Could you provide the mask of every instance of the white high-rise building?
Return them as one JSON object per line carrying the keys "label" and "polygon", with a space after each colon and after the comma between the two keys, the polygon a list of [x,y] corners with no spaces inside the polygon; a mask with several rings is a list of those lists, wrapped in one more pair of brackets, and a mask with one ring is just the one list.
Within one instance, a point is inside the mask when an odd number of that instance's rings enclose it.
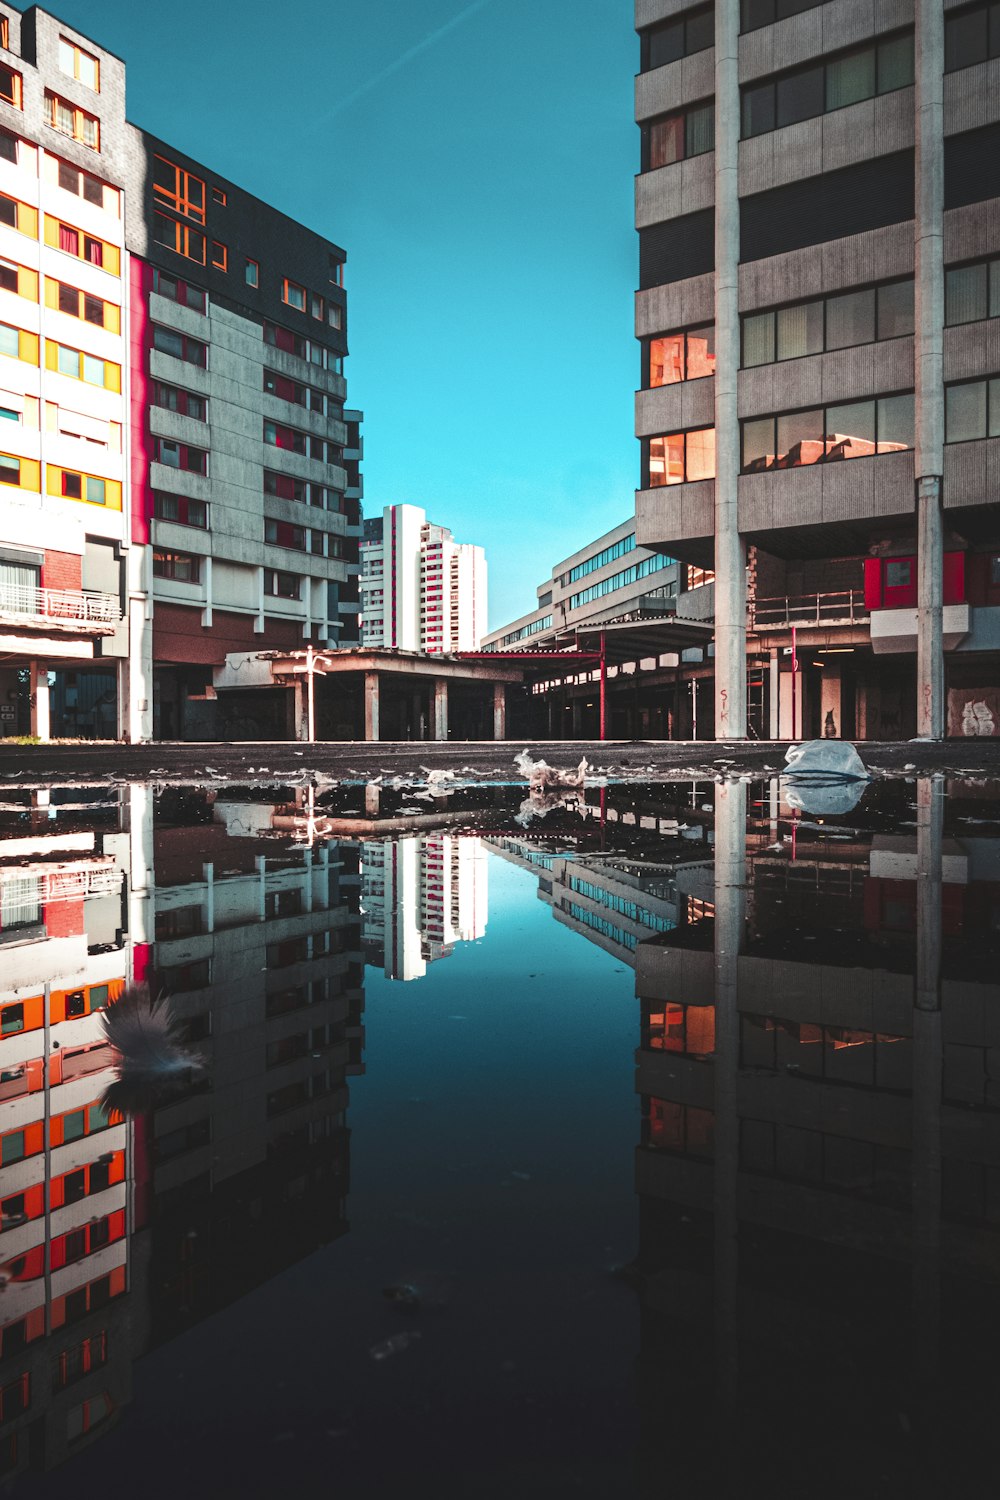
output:
{"label": "white high-rise building", "polygon": [[387,978],[406,981],[423,977],[429,964],[450,955],[458,943],[480,940],[486,929],[488,909],[488,872],[485,852],[480,838],[436,833],[390,841],[363,843],[361,855],[364,948],[369,964],[381,964]]}
{"label": "white high-rise building", "polygon": [[424,510],[408,503],[384,507],[382,515],[365,521],[361,550],[362,644],[433,653],[478,650],[486,629],[487,565],[483,548],[455,542],[450,529],[428,522]]}

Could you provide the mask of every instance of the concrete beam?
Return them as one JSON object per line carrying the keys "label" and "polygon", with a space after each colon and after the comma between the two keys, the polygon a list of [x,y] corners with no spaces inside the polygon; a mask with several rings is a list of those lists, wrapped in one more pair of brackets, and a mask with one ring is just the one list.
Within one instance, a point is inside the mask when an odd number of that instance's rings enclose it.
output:
{"label": "concrete beam", "polygon": [[380,707],[379,675],[377,671],[366,671],[364,682],[364,736],[366,741],[377,741],[380,737],[379,713]]}

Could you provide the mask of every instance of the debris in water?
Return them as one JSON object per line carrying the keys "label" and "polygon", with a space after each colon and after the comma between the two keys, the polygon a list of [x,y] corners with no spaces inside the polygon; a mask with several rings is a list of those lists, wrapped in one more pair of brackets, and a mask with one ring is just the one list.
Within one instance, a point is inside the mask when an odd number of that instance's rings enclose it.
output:
{"label": "debris in water", "polygon": [[420,1330],[409,1330],[394,1335],[383,1341],[372,1346],[369,1352],[372,1359],[376,1361],[381,1361],[404,1350],[421,1337]]}
{"label": "debris in water", "polygon": [[534,761],[526,748],[515,759],[514,763],[519,772],[527,779],[530,790],[534,792],[547,791],[562,788],[583,788],[589,767],[586,757],[582,757],[576,770],[569,770],[550,767],[544,759]]}

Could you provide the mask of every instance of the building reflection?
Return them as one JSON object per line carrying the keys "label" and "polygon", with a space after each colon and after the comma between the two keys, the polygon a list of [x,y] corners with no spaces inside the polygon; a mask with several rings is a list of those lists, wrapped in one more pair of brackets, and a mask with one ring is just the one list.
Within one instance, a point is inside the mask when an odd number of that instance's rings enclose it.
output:
{"label": "building reflection", "polygon": [[[227,804],[208,793],[164,793],[137,786],[117,792],[15,793],[0,812],[0,1277],[0,1473],[52,1468],[111,1429],[130,1397],[134,1359],[348,1230],[348,1077],[362,1069],[363,993],[357,848],[331,839],[312,846],[288,837],[293,804]],[[105,1109],[102,1095],[117,1077],[116,1056],[104,1038],[101,1013],[134,981],[171,996],[171,1008],[207,1066],[127,1119]]]}
{"label": "building reflection", "polygon": [[365,953],[368,963],[382,968],[387,979],[407,981],[424,977],[428,965],[451,954],[458,943],[478,941],[485,935],[488,911],[488,870],[481,839],[474,834],[460,835],[437,832],[361,844],[361,863]]}

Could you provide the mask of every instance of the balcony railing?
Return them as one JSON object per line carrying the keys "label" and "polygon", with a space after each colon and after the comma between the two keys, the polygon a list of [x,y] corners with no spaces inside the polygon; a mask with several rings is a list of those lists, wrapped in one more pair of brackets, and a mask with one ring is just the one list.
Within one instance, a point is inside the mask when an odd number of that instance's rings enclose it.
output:
{"label": "balcony railing", "polygon": [[758,598],[750,603],[749,613],[751,630],[787,625],[806,626],[862,623],[870,620],[870,612],[865,604],[863,589],[788,596]]}
{"label": "balcony railing", "polygon": [[57,621],[104,626],[116,626],[122,618],[119,600],[116,596],[102,593],[71,590],[57,590],[0,582],[0,614],[39,619],[49,622]]}

